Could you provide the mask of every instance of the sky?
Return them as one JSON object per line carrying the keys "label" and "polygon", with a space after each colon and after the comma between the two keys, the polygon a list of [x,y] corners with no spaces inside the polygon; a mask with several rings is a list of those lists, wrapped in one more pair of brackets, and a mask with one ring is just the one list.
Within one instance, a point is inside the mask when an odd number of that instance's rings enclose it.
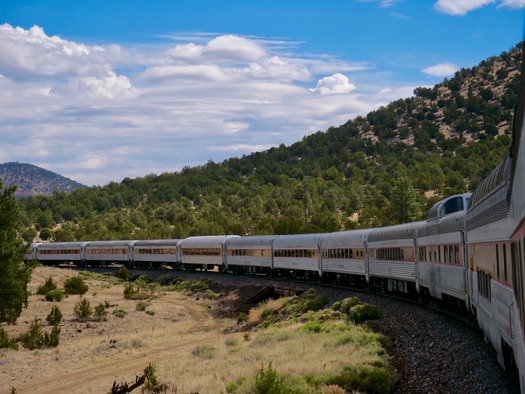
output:
{"label": "sky", "polygon": [[0,0],[0,162],[31,163],[90,186],[168,172],[250,154],[283,144],[290,145],[308,135],[340,125],[398,99],[412,96],[416,86],[431,86],[453,76],[458,69],[473,67],[483,60],[509,50],[524,39],[524,0],[151,0]]}

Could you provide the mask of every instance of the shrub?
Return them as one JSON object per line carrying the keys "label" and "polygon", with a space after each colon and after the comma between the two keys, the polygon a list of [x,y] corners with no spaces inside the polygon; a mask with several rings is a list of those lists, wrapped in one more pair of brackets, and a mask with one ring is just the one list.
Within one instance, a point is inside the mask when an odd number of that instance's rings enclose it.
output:
{"label": "shrub", "polygon": [[306,324],[299,328],[300,331],[304,331],[316,333],[320,333],[323,329],[324,327],[321,323],[313,321],[310,321],[306,323]]}
{"label": "shrub", "polygon": [[124,298],[129,299],[133,299],[142,300],[151,299],[155,297],[159,288],[157,283],[150,283],[146,281],[141,277],[134,282],[133,283],[129,282],[125,284],[124,289]]}
{"label": "shrub", "polygon": [[356,297],[351,297],[340,301],[335,302],[332,307],[333,310],[339,311],[347,315],[351,314],[350,313],[350,309],[355,306],[361,303],[360,299]]}
{"label": "shrub", "polygon": [[127,312],[125,310],[121,309],[117,309],[112,312],[113,314],[114,315],[119,318],[125,318],[123,317],[127,316]]}
{"label": "shrub", "polygon": [[146,311],[146,310],[149,305],[149,304],[143,301],[138,301],[140,302],[137,302],[135,310],[138,311]]}
{"label": "shrub", "polygon": [[53,326],[51,333],[43,332],[42,329],[40,319],[35,319],[32,323],[29,329],[26,333],[21,334],[19,338],[22,343],[24,347],[30,350],[53,347],[58,346],[59,342],[60,329],[59,325]]}
{"label": "shrub", "polygon": [[129,280],[130,277],[128,269],[124,266],[121,266],[117,274],[117,277],[125,281]]}
{"label": "shrub", "polygon": [[145,384],[143,388],[143,392],[145,391],[154,392],[158,392],[156,391],[155,391],[160,384],[160,383],[156,375],[156,368],[155,364],[150,363],[144,370],[144,376],[146,377],[146,381]]}
{"label": "shrub", "polygon": [[106,305],[102,303],[100,303],[95,307],[94,314],[94,319],[97,321],[106,321],[107,319],[107,314]]}
{"label": "shrub", "polygon": [[192,355],[202,358],[207,359],[211,359],[215,356],[216,352],[216,350],[213,346],[206,344],[202,344],[198,346],[192,351]]}
{"label": "shrub", "polygon": [[166,286],[179,281],[179,279],[172,276],[168,274],[161,274],[155,281],[161,285]]}
{"label": "shrub", "polygon": [[134,272],[134,273],[130,275],[129,280],[129,281],[133,282],[137,280],[141,277],[141,274],[137,272]]}
{"label": "shrub", "polygon": [[37,290],[37,294],[41,295],[45,295],[49,292],[53,290],[57,289],[57,285],[51,277],[49,277],[44,284],[39,286]]}
{"label": "shrub", "polygon": [[17,344],[15,339],[10,339],[5,331],[3,327],[0,327],[0,348],[9,348],[14,350],[18,350],[18,344]]}
{"label": "shrub", "polygon": [[360,392],[387,393],[391,392],[397,380],[397,376],[393,373],[381,362],[378,361],[370,364],[361,364],[354,366],[346,366],[339,375],[331,379],[329,383],[338,385],[349,392],[357,391]]}
{"label": "shrub", "polygon": [[93,313],[90,303],[87,299],[83,298],[81,298],[77,303],[74,308],[74,314],[78,321],[88,321]]}
{"label": "shrub", "polygon": [[45,298],[47,301],[54,302],[59,302],[63,299],[64,295],[63,291],[60,289],[55,289],[50,291],[49,291],[45,294]]}
{"label": "shrub", "polygon": [[78,276],[74,276],[74,277],[69,278],[64,281],[64,290],[66,294],[74,295],[75,294],[81,295],[85,294],[88,290],[89,289],[82,278],[82,277]]}
{"label": "shrub", "polygon": [[261,368],[257,373],[255,379],[255,392],[259,394],[267,394],[271,393],[274,394],[287,393],[286,387],[283,379],[272,367],[272,362],[270,362],[266,370],[263,364]]}
{"label": "shrub", "polygon": [[309,289],[300,296],[296,296],[292,297],[284,303],[282,311],[286,314],[294,316],[299,315],[305,313],[309,311],[315,311],[319,310],[325,306],[328,301],[328,296],[324,295],[318,296],[317,297],[315,289]]}
{"label": "shrub", "polygon": [[365,303],[363,304],[356,305],[350,309],[350,313],[349,315],[352,320],[358,323],[367,320],[378,319],[381,317],[381,313],[376,306],[369,304]]}
{"label": "shrub", "polygon": [[187,294],[193,294],[206,292],[207,290],[211,290],[210,288],[214,283],[211,279],[205,278],[198,280],[191,280],[181,281],[173,285],[172,289],[175,291],[183,292]]}
{"label": "shrub", "polygon": [[246,321],[248,317],[247,313],[241,312],[237,315],[236,319],[237,323],[241,323]]}
{"label": "shrub", "polygon": [[49,324],[54,326],[60,324],[61,320],[63,316],[58,306],[53,306],[51,309],[50,313],[47,315],[46,320]]}

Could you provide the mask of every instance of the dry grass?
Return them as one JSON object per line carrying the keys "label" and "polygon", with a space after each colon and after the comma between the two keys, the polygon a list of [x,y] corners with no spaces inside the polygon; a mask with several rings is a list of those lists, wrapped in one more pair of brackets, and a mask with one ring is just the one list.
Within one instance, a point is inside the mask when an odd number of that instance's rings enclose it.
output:
{"label": "dry grass", "polygon": [[[45,302],[43,296],[31,295],[28,309],[24,311],[16,326],[4,326],[11,337],[26,331],[34,317],[44,320],[53,305],[58,305],[63,313],[61,341],[57,348],[31,351],[22,348],[18,351],[0,350],[0,394],[9,393],[12,386],[20,393],[104,393],[109,391],[114,381],[132,382],[150,362],[155,364],[158,378],[178,393],[198,392],[202,394],[226,392],[226,386],[242,377],[253,377],[262,366],[271,362],[279,373],[295,375],[309,374],[320,375],[339,370],[345,365],[377,359],[383,351],[377,340],[365,348],[359,347],[363,333],[351,331],[335,330],[313,334],[298,330],[300,323],[284,324],[250,333],[250,340],[242,333],[223,334],[224,329],[235,324],[234,320],[218,320],[211,317],[210,308],[214,302],[171,292],[162,294],[152,302],[149,308],[155,311],[154,317],[136,309],[136,301],[123,299],[123,285],[97,279],[86,279],[90,288],[86,296],[93,307],[98,304],[108,302],[112,305],[108,314],[108,321],[81,323],[73,321],[73,309],[80,296],[71,296],[58,303]],[[76,274],[72,271],[43,267],[35,271],[31,285],[32,294],[51,275],[60,287],[66,278]],[[263,310],[276,310],[283,301],[272,301],[260,306],[252,315],[260,317]],[[111,309],[124,309],[128,314],[123,318],[116,318]]]}

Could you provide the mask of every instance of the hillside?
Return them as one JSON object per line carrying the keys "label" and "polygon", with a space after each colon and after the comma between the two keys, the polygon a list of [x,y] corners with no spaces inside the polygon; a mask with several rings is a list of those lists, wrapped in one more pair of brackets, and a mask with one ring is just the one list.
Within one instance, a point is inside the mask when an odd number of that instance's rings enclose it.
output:
{"label": "hillside", "polygon": [[193,235],[234,234],[282,234],[337,231],[347,229],[388,225],[425,218],[429,207],[442,197],[473,190],[508,153],[510,140],[513,109],[516,102],[520,77],[521,46],[516,46],[509,51],[485,60],[475,67],[458,71],[454,76],[431,88],[416,88],[413,97],[401,99],[324,132],[319,131],[290,146],[283,145],[264,151],[218,163],[211,161],[201,167],[185,168],[180,172],[152,175],[135,179],[126,178],[120,183],[112,182],[106,186],[81,189],[68,194],[59,193],[51,197],[34,197],[24,202],[26,226],[47,230],[46,235],[57,241],[96,239],[182,238]]}
{"label": "hillside", "polygon": [[36,166],[29,164],[13,162],[0,164],[0,178],[4,186],[17,186],[17,192],[14,194],[18,197],[27,197],[37,195],[51,195],[57,190],[67,192],[77,189],[86,187],[86,186],[55,173]]}

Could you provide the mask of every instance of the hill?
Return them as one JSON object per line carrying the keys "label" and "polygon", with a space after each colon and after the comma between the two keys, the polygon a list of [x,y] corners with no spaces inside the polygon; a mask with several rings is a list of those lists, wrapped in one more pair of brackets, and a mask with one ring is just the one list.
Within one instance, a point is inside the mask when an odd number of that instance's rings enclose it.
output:
{"label": "hill", "polygon": [[397,100],[368,114],[306,137],[290,146],[283,145],[258,153],[192,168],[186,167],[180,172],[151,175],[135,179],[126,178],[120,183],[113,182],[104,187],[93,187],[47,197],[33,197],[24,202],[26,226],[46,230],[46,236],[58,241],[93,239],[183,238],[192,235],[237,234],[283,234],[336,231],[353,228],[383,226],[425,218],[429,207],[442,197],[473,190],[508,153],[510,141],[513,110],[516,102],[520,77],[521,44],[508,51],[485,60],[475,67],[458,71],[454,76],[431,88],[425,87],[416,88],[413,97]]}
{"label": "hill", "polygon": [[0,164],[0,178],[4,186],[17,186],[17,192],[14,194],[18,197],[27,197],[37,195],[51,195],[57,190],[67,192],[86,187],[86,186],[55,173],[30,164],[13,162]]}

